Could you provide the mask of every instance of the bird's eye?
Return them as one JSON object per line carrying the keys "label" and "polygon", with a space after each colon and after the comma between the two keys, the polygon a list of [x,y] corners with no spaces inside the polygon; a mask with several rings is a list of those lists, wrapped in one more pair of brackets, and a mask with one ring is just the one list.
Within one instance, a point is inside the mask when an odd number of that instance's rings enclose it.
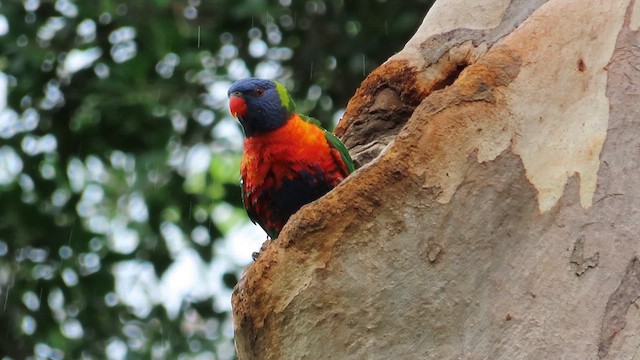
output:
{"label": "bird's eye", "polygon": [[264,93],[264,89],[260,88],[258,88],[255,90],[255,94],[258,96],[262,96]]}

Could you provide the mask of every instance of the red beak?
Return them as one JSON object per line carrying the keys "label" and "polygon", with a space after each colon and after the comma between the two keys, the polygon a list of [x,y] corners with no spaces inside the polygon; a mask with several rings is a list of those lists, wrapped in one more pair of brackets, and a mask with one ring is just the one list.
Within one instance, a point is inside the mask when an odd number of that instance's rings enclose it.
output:
{"label": "red beak", "polygon": [[247,111],[247,106],[245,100],[239,96],[231,95],[229,99],[229,107],[232,115],[236,118],[245,116],[245,115]]}

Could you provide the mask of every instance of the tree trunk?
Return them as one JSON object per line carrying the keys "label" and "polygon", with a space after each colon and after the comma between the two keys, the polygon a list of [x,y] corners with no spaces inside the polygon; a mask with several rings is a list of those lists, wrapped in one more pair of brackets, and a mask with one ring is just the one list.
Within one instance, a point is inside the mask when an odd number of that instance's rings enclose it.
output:
{"label": "tree trunk", "polygon": [[368,76],[352,99],[337,130],[362,168],[332,192],[294,214],[278,240],[270,243],[256,262],[247,268],[233,296],[238,359],[640,359],[640,31],[640,3],[635,0],[488,0],[482,1],[438,0],[405,48]]}

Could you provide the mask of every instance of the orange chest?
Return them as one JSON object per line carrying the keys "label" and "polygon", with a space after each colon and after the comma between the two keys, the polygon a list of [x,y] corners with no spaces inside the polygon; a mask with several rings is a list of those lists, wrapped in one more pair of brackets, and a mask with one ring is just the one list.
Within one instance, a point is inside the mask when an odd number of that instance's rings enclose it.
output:
{"label": "orange chest", "polygon": [[268,133],[255,136],[245,139],[244,146],[244,152],[241,165],[241,173],[246,190],[250,191],[263,184],[268,185],[270,176],[279,179],[291,178],[300,171],[314,167],[321,168],[331,165],[333,161],[332,150],[327,141],[323,130],[294,116],[281,128]]}

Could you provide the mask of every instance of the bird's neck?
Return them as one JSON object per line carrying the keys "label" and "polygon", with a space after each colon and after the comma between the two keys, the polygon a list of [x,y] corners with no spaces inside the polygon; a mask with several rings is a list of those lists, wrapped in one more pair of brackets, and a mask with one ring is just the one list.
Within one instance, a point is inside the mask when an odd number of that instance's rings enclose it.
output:
{"label": "bird's neck", "polygon": [[252,137],[264,135],[284,127],[289,120],[293,115],[285,111],[283,107],[278,109],[269,109],[265,111],[252,113],[248,114],[247,117],[239,118],[239,120],[243,128],[245,137]]}

